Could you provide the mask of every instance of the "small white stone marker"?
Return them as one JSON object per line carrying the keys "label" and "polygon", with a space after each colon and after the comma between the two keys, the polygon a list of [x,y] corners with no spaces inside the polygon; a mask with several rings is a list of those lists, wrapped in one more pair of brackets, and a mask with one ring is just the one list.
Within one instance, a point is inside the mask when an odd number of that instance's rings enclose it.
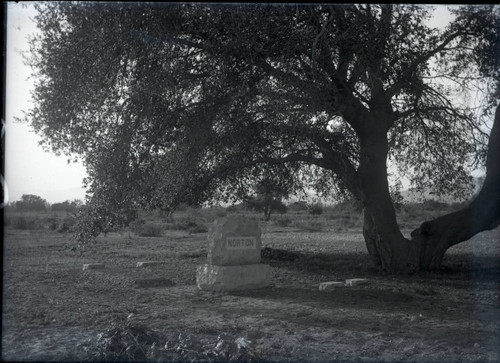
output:
{"label": "small white stone marker", "polygon": [[319,291],[328,291],[333,290],[340,287],[344,287],[345,286],[344,282],[334,281],[328,281],[330,282],[326,282],[320,283],[319,287]]}
{"label": "small white stone marker", "polygon": [[356,278],[352,279],[347,279],[345,282],[345,286],[355,286],[364,285],[368,283],[368,279]]}
{"label": "small white stone marker", "polygon": [[155,266],[163,264],[165,262],[155,261],[143,261],[141,262],[137,262],[136,268],[137,267],[144,267]]}
{"label": "small white stone marker", "polygon": [[105,265],[101,263],[98,263],[94,264],[83,264],[83,270],[94,269],[104,269],[105,267]]}

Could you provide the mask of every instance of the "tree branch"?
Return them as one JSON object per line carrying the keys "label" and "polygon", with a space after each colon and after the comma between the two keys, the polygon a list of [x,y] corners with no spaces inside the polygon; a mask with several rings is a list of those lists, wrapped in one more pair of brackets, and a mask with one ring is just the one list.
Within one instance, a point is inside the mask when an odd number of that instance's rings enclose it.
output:
{"label": "tree branch", "polygon": [[[388,94],[392,96],[396,94],[403,88],[404,84],[408,83],[408,80],[413,78],[413,75],[417,69],[420,65],[426,62],[432,57],[438,53],[445,50],[448,44],[449,44],[454,40],[462,36],[467,35],[475,35],[471,33],[463,30],[459,30],[451,34],[447,37],[437,46],[433,49],[422,55],[416,59],[410,64],[405,72],[401,76],[400,81],[395,83],[387,90]],[[463,27],[465,28],[469,23],[468,23]]]}

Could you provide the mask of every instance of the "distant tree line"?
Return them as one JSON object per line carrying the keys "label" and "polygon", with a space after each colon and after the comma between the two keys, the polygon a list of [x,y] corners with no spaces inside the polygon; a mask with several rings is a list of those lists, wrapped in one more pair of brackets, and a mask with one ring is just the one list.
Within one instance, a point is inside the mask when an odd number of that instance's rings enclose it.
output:
{"label": "distant tree line", "polygon": [[67,200],[63,202],[55,203],[51,204],[44,199],[37,195],[29,194],[23,194],[20,200],[14,202],[9,204],[8,207],[16,211],[22,212],[39,211],[67,212],[74,212],[78,211],[83,204],[82,200],[76,199],[72,201]]}

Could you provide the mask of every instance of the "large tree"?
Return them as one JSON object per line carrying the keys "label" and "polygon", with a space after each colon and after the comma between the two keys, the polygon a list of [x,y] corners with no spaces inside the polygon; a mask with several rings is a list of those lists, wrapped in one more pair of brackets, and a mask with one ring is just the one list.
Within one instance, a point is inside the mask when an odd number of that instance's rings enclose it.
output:
{"label": "large tree", "polygon": [[[474,83],[490,96],[482,109],[491,110],[499,95],[488,89],[498,78],[498,11],[494,6],[458,8],[454,21],[442,31],[427,25],[432,10],[429,6],[398,5],[246,5],[127,3],[77,3],[53,2],[39,5],[36,20],[41,33],[33,39],[30,61],[36,75],[35,104],[26,117],[53,150],[82,156],[88,170],[89,202],[82,237],[89,236],[114,223],[125,222],[134,215],[130,211],[140,206],[168,208],[183,202],[238,199],[265,176],[263,170],[273,170],[289,183],[290,193],[313,187],[319,194],[350,193],[363,204],[365,212],[364,237],[373,262],[392,272],[438,267],[446,247],[472,234],[437,233],[450,219],[424,223],[411,240],[404,237],[398,226],[388,184],[388,157],[397,173],[407,176],[415,188],[432,188],[435,192],[463,194],[470,180],[471,160],[484,163],[488,138],[474,104],[468,104],[462,95],[471,94]],[[498,225],[494,221],[475,228],[473,232]],[[491,213],[499,211],[498,192]]]}

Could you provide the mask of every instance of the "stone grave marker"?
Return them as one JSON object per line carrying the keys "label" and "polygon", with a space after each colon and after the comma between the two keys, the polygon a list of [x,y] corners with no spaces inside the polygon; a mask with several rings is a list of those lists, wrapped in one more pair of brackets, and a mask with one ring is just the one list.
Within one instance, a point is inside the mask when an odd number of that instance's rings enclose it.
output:
{"label": "stone grave marker", "polygon": [[355,278],[351,279],[347,279],[345,282],[346,287],[347,286],[351,286],[366,285],[369,283],[368,279],[360,278]]}
{"label": "stone grave marker", "polygon": [[320,291],[330,291],[340,287],[344,287],[345,285],[345,283],[344,282],[336,281],[330,281],[326,282],[320,283],[319,288]]}
{"label": "stone grave marker", "polygon": [[213,291],[226,291],[250,289],[264,287],[270,285],[271,273],[270,266],[261,264],[261,231],[257,222],[242,216],[231,216],[216,220],[211,227],[208,234],[208,249],[207,264],[197,266],[197,284],[199,289]]}
{"label": "stone grave marker", "polygon": [[138,261],[136,265],[137,268],[142,267],[151,267],[161,265],[165,263],[161,261]]}
{"label": "stone grave marker", "polygon": [[83,264],[83,270],[96,269],[104,269],[105,267],[106,266],[102,263],[95,263],[91,264]]}

